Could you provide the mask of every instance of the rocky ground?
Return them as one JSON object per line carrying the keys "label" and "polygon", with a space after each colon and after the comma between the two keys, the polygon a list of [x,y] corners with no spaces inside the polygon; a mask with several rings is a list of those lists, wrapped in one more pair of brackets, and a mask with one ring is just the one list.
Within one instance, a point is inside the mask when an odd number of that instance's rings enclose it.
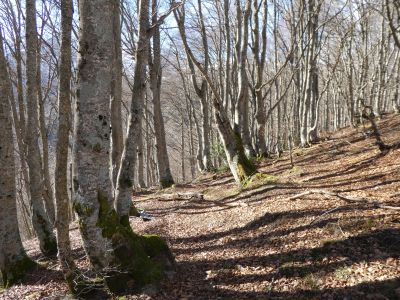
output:
{"label": "rocky ground", "polygon": [[[238,189],[228,173],[208,174],[202,176],[190,184],[160,191],[144,191],[134,195],[135,205],[151,214],[155,219],[146,222],[134,217],[131,221],[134,230],[140,233],[158,233],[166,239],[176,257],[176,273],[162,282],[158,290],[151,288],[139,295],[114,296],[118,300],[129,299],[400,299],[400,211],[389,208],[400,206],[400,149],[381,153],[374,143],[374,138],[363,133],[364,128],[355,129],[348,128],[331,135],[326,134],[326,140],[307,149],[296,149],[293,153],[293,167],[288,152],[280,158],[271,159],[259,163],[261,174],[254,176],[242,189]],[[29,274],[20,284],[0,293],[0,299],[65,299],[67,288],[63,280],[56,260],[47,260],[40,256],[36,241],[26,242],[28,253],[40,263],[41,267]],[[378,123],[385,143],[400,142],[400,116],[386,116]],[[71,229],[75,257],[79,266],[85,271],[88,267],[76,226]],[[203,200],[199,197],[188,198],[187,193],[204,194]]]}

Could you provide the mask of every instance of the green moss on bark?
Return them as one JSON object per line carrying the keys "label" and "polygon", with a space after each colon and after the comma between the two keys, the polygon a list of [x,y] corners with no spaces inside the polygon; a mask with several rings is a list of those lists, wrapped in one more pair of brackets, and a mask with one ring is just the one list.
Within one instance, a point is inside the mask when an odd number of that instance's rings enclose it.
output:
{"label": "green moss on bark", "polygon": [[106,275],[105,281],[109,289],[113,292],[119,292],[132,287],[139,288],[151,283],[158,282],[163,276],[166,268],[172,267],[173,257],[166,243],[159,237],[155,235],[151,235],[141,236],[134,233],[131,228],[129,222],[119,217],[115,210],[110,207],[107,197],[99,192],[98,199],[100,206],[97,226],[101,228],[103,236],[111,240],[115,259],[112,264],[118,271]]}
{"label": "green moss on bark", "polygon": [[131,205],[129,213],[129,216],[133,216],[138,217],[140,215],[138,210],[137,209],[134,205]]}
{"label": "green moss on bark", "polygon": [[168,188],[175,184],[172,178],[170,178],[164,179],[166,178],[162,179],[164,178],[160,179],[160,185],[162,189]]}
{"label": "green moss on bark", "polygon": [[45,236],[40,242],[40,248],[42,253],[46,256],[52,256],[57,254],[57,244],[56,239],[53,233],[48,231],[46,222],[41,215],[37,214],[37,217],[36,215],[38,225],[41,226],[42,231]]}
{"label": "green moss on bark", "polygon": [[240,182],[242,183],[247,180],[247,178],[253,175],[257,172],[257,168],[255,166],[247,157],[245,153],[243,144],[242,140],[239,135],[235,134],[236,143],[236,147],[238,154],[237,167],[236,165],[237,171],[237,172]]}
{"label": "green moss on bark", "polygon": [[19,280],[23,278],[26,273],[27,272],[33,269],[36,265],[37,264],[28,257],[29,256],[23,255],[20,259],[16,260],[13,264],[9,265],[7,265],[8,269],[0,270],[1,274],[0,279],[0,287],[4,288],[8,288],[14,284]]}

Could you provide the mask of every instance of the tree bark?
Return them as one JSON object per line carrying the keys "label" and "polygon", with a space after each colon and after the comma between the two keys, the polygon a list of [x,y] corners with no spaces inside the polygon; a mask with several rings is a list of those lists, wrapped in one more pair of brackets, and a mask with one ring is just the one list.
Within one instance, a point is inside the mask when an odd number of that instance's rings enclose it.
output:
{"label": "tree bark", "polygon": [[242,19],[238,26],[237,48],[238,64],[238,80],[239,90],[235,108],[235,118],[234,129],[236,134],[241,136],[246,153],[248,156],[255,157],[255,152],[251,142],[249,126],[249,82],[246,69],[247,59],[247,51],[249,35],[249,21],[251,13],[251,1],[247,1],[243,13],[240,7],[240,1],[236,1],[237,11],[238,11],[237,16],[238,20]]}
{"label": "tree bark", "polygon": [[[153,36],[153,56],[150,65],[150,86],[153,98],[153,108],[154,126],[156,142],[157,157],[159,176],[159,183],[161,188],[167,188],[173,185],[174,182],[170,168],[166,142],[164,122],[162,114],[160,98],[161,94],[162,73],[161,64],[161,50],[160,31],[158,25]],[[152,0],[152,23],[154,27],[157,20],[157,0]]]}
{"label": "tree bark", "polygon": [[11,88],[9,85],[9,81],[6,61],[3,48],[2,32],[0,30],[0,126],[1,130],[0,139],[0,202],[1,206],[0,213],[0,286],[7,288],[23,276],[25,272],[35,265],[27,256],[23,247],[20,236],[18,225],[16,198],[16,191],[15,176],[16,178],[12,121],[11,108],[9,98]]}
{"label": "tree bark", "polygon": [[236,182],[240,185],[250,176],[254,174],[257,170],[253,164],[248,159],[245,154],[245,149],[243,145],[241,137],[235,133],[231,126],[226,112],[223,107],[223,101],[218,91],[208,73],[195,57],[187,41],[184,23],[184,8],[181,10],[177,9],[174,13],[185,49],[189,59],[193,62],[199,71],[201,72],[211,89],[213,98],[213,106],[217,128],[224,146],[228,164]]}
{"label": "tree bark", "polygon": [[36,20],[36,0],[26,0],[26,66],[27,88],[26,97],[27,95],[27,111],[28,119],[27,124],[26,139],[28,151],[28,160],[30,184],[30,190],[32,209],[32,222],[36,233],[39,239],[40,248],[44,255],[51,255],[55,254],[57,250],[56,241],[52,226],[47,215],[43,205],[42,193],[43,189],[43,185],[41,173],[41,161],[38,138],[40,137],[38,115],[37,80],[37,43]]}
{"label": "tree bark", "polygon": [[80,229],[85,250],[91,263],[97,270],[109,265],[112,258],[111,241],[103,236],[102,229],[99,225],[100,203],[112,203],[111,182],[109,174],[110,132],[110,105],[114,35],[113,34],[113,6],[110,0],[80,0],[79,5],[81,33],[79,39],[79,52],[77,88],[77,98],[75,106],[73,162],[73,179],[74,207],[79,217]]}
{"label": "tree bark", "polygon": [[123,149],[123,137],[122,114],[121,108],[122,100],[122,55],[121,38],[120,1],[115,1],[113,8],[113,30],[114,36],[113,69],[111,87],[112,91],[111,98],[111,167],[111,175],[113,188],[115,189],[117,177]]}
{"label": "tree bark", "polygon": [[71,126],[71,122],[70,118],[71,112],[71,89],[70,85],[71,75],[71,35],[73,11],[73,0],[65,0],[61,2],[61,37],[60,60],[59,72],[60,76],[59,82],[58,105],[58,140],[56,148],[55,185],[56,213],[56,228],[57,238],[58,256],[64,275],[72,290],[75,288],[71,286],[73,273],[75,266],[71,253],[71,248],[69,234],[69,215],[68,217],[70,199],[68,193],[68,182],[67,178],[68,170],[68,159],[69,137]]}
{"label": "tree bark", "polygon": [[139,35],[136,50],[135,60],[134,81],[132,91],[132,97],[130,111],[127,134],[124,143],[124,150],[121,159],[120,167],[117,178],[117,184],[115,192],[115,198],[114,205],[117,212],[121,219],[129,220],[129,212],[132,205],[132,190],[134,182],[134,173],[136,161],[138,133],[141,128],[140,124],[143,110],[146,85],[146,70],[148,55],[148,44],[149,6],[149,0],[141,0],[138,7],[139,15]]}
{"label": "tree bark", "polygon": [[[111,85],[113,74],[113,48],[114,35],[112,23],[113,17],[113,0],[80,0],[79,5],[81,34],[79,42],[80,50],[78,69],[78,83],[74,138],[74,177],[75,209],[79,217],[79,222],[85,250],[93,266],[100,271],[109,290],[115,293],[124,291],[129,287],[138,288],[161,279],[165,271],[172,266],[174,259],[166,243],[157,236],[152,235],[142,236],[136,235],[132,230],[129,223],[129,209],[131,205],[132,179],[133,173],[131,167],[137,140],[132,138],[136,117],[133,113],[141,113],[133,100],[129,129],[117,179],[117,198],[120,191],[122,197],[112,202],[111,181],[109,163],[110,139],[110,97],[112,93]],[[147,26],[140,29],[142,39],[138,45],[138,55],[145,55],[137,57],[138,72],[142,75],[145,70],[147,39]],[[140,15],[145,21],[148,16],[148,0],[140,0]],[[140,89],[145,81],[139,81]]]}

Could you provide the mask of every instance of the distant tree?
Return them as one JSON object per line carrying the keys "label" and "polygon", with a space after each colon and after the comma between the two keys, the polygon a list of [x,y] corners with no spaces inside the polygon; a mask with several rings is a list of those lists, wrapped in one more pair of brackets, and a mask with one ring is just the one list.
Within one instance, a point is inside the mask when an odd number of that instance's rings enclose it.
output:
{"label": "distant tree", "polygon": [[161,42],[159,25],[157,27],[158,15],[158,0],[152,0],[152,26],[155,26],[152,41],[152,55],[149,56],[150,82],[150,88],[152,93],[153,105],[153,113],[154,127],[156,142],[157,161],[159,176],[159,183],[162,188],[167,188],[173,185],[174,181],[171,172],[165,135],[165,127],[161,107],[161,87],[162,79],[161,56]]}
{"label": "distant tree", "polygon": [[226,111],[223,106],[223,99],[212,79],[209,73],[199,61],[198,61],[189,45],[186,33],[185,24],[185,7],[183,7],[174,11],[176,21],[177,21],[180,34],[189,60],[191,60],[204,77],[212,92],[212,100],[214,112],[214,116],[220,137],[223,143],[228,164],[236,182],[240,185],[250,176],[254,174],[257,170],[251,161],[246,157],[245,150],[241,136],[236,133],[232,127]]}
{"label": "distant tree", "polygon": [[400,23],[400,5],[399,1],[394,0],[394,1],[387,0],[385,1],[386,11],[386,15],[388,19],[389,26],[394,39],[395,43],[398,48],[400,48],[400,33],[399,29]]}
{"label": "distant tree", "polygon": [[116,181],[120,164],[123,148],[123,141],[122,110],[122,58],[121,35],[121,19],[120,15],[121,9],[121,1],[115,1],[113,9],[113,22],[114,38],[113,63],[111,103],[110,110],[111,108],[111,140],[112,144],[111,149],[111,170],[112,184],[115,189]]}

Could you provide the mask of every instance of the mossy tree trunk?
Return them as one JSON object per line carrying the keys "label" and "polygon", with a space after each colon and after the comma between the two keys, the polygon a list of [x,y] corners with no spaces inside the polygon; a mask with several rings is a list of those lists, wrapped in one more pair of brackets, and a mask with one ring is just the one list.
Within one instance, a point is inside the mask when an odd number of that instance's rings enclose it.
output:
{"label": "mossy tree trunk", "polygon": [[[111,291],[120,292],[129,287],[139,287],[161,279],[165,271],[173,262],[173,258],[166,243],[157,237],[143,237],[135,234],[129,224],[129,209],[131,205],[132,181],[133,172],[125,173],[131,170],[132,153],[136,141],[128,134],[118,176],[116,193],[123,192],[124,197],[113,201],[109,163],[110,150],[110,97],[112,93],[111,85],[113,68],[114,34],[112,23],[114,0],[80,0],[79,5],[81,33],[79,43],[78,83],[74,130],[73,173],[74,207],[78,215],[85,250],[89,257],[90,261]],[[148,0],[141,0],[141,12],[148,10]],[[137,45],[140,56],[147,53],[140,45],[147,46],[147,42]],[[135,62],[140,72],[145,71],[145,64],[140,65],[140,59]],[[132,130],[134,120],[130,119],[129,130]],[[142,86],[145,82],[145,77],[139,82]]]}
{"label": "mossy tree trunk", "polygon": [[215,117],[219,134],[224,146],[224,148],[228,164],[232,174],[239,185],[242,185],[245,180],[249,177],[255,174],[257,170],[253,163],[247,158],[241,137],[236,133],[235,133],[230,124],[228,117],[223,109],[221,109],[220,104],[217,100],[214,100],[215,113]]}
{"label": "mossy tree trunk", "polygon": [[249,82],[247,74],[247,55],[249,35],[249,24],[251,13],[251,1],[247,1],[243,10],[242,10],[240,1],[236,0],[235,4],[237,13],[238,26],[236,38],[236,59],[238,63],[237,65],[238,89],[238,94],[235,106],[235,114],[234,130],[237,135],[240,135],[246,152],[248,156],[254,157],[257,156],[252,146],[249,125]]}
{"label": "mossy tree trunk", "polygon": [[0,31],[0,126],[1,130],[0,139],[0,204],[1,205],[0,214],[0,286],[7,287],[14,283],[23,276],[26,271],[35,265],[27,256],[23,247],[20,236],[18,224],[16,198],[15,169],[15,162],[13,136],[11,109],[9,98],[10,88],[6,62],[3,47],[2,34]]}
{"label": "mossy tree trunk", "polygon": [[73,155],[73,178],[74,208],[78,215],[84,247],[92,265],[99,270],[108,266],[112,258],[112,252],[111,241],[102,235],[102,230],[98,225],[100,208],[98,198],[104,198],[111,203],[111,180],[109,175],[110,139],[110,106],[114,36],[113,31],[113,3],[109,0],[81,0],[79,4],[80,22],[79,52],[77,88],[77,97],[75,109]]}
{"label": "mossy tree trunk", "polygon": [[37,59],[36,4],[36,0],[26,0],[26,64],[27,90],[26,94],[27,100],[27,113],[28,117],[27,122],[26,140],[28,152],[27,158],[28,160],[30,182],[29,183],[32,209],[32,223],[39,240],[40,248],[44,255],[54,255],[57,251],[56,240],[53,232],[53,228],[48,216],[43,205],[43,200],[42,195],[43,189],[43,185],[41,173],[41,161],[39,143],[40,132],[39,131],[37,85]]}
{"label": "mossy tree trunk", "polygon": [[213,105],[216,123],[220,137],[223,143],[227,161],[233,176],[238,185],[242,185],[247,178],[257,172],[257,170],[253,163],[247,158],[241,137],[234,131],[231,125],[227,114],[223,106],[223,101],[221,96],[208,73],[199,61],[197,60],[188,44],[184,25],[185,19],[185,14],[184,7],[181,8],[174,11],[175,18],[177,22],[181,37],[187,54],[189,58],[199,70],[202,74],[207,82],[211,90],[213,99]]}

